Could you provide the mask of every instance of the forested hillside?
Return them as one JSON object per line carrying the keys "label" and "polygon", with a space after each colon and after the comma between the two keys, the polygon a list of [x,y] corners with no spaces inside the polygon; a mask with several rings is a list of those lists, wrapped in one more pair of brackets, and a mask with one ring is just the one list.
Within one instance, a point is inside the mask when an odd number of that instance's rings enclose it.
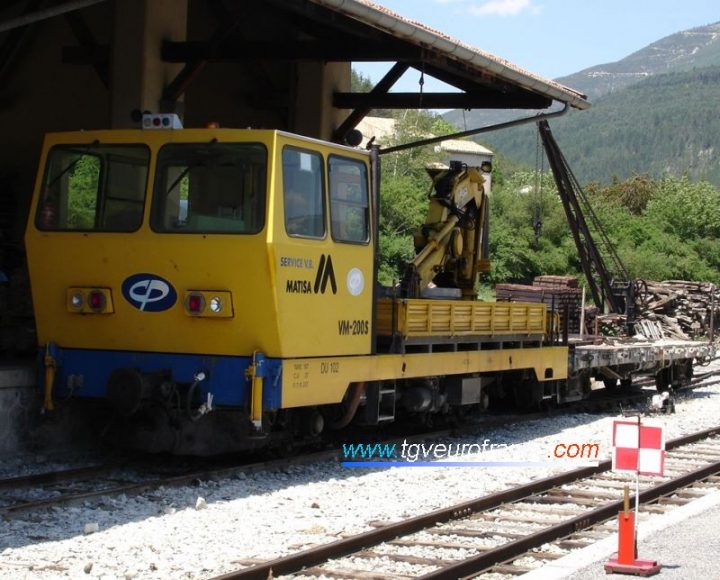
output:
{"label": "forested hillside", "polygon": [[[587,184],[585,190],[594,208],[632,277],[651,279],[690,279],[720,282],[720,191],[712,184],[683,177],[667,177],[656,179],[636,177],[605,186],[596,182]],[[491,200],[490,239],[491,274],[482,281],[488,286],[503,282],[528,283],[538,274],[574,274],[581,277],[581,270],[568,225],[547,164],[543,172],[516,168],[499,157],[495,164]],[[388,285],[400,279],[404,265],[413,258],[412,234],[424,221],[430,181],[424,169],[424,163],[434,160],[432,148],[414,149],[383,157],[380,216],[381,281]],[[397,115],[397,133],[392,142],[407,142],[446,129],[442,120],[428,113],[409,111]],[[530,145],[535,143],[534,135],[529,134]],[[539,221],[541,228],[533,227]]]}
{"label": "forested hillside", "polygon": [[[552,122],[553,132],[576,174],[577,148],[596,147],[595,142],[607,138],[631,121],[648,127],[645,137],[638,132],[634,142],[623,143],[620,151],[608,146],[614,165],[607,165],[608,173],[614,176],[632,150],[650,167],[659,151],[677,158],[677,174],[654,178],[643,175],[602,183],[581,178],[582,185],[631,277],[656,280],[673,279],[704,280],[720,283],[720,190],[710,182],[692,177],[693,167],[689,164],[683,169],[681,158],[686,152],[690,132],[706,133],[706,153],[694,156],[704,163],[715,157],[718,122],[713,111],[720,89],[720,68],[654,77],[632,89],[636,113],[611,114],[586,111]],[[526,150],[530,168],[522,168],[499,152],[495,157],[489,238],[492,269],[480,289],[483,296],[490,296],[489,286],[504,282],[528,283],[538,274],[573,274],[583,279],[577,253],[547,162],[535,164],[538,143],[534,126],[512,132],[516,147]],[[380,280],[387,285],[400,279],[405,264],[414,257],[412,234],[424,222],[430,181],[424,168],[426,162],[438,160],[431,146],[382,157],[382,179],[380,199]],[[384,146],[421,139],[432,133],[442,135],[452,130],[443,119],[428,111],[404,111],[391,114],[396,120],[396,134]],[[571,124],[590,114],[599,115],[599,129],[594,136]],[[679,98],[666,102],[652,98],[670,88],[684,96],[684,106]],[[353,73],[355,90],[370,90],[367,79]],[[664,141],[662,126],[668,123],[675,124],[674,138]],[[650,151],[641,150],[643,139],[654,143]],[[705,86],[704,97],[695,88]],[[657,102],[658,109],[646,105]],[[713,173],[708,161],[708,173]]]}
{"label": "forested hillside", "polygon": [[[581,182],[592,180],[604,182],[645,173],[659,178],[666,175],[681,176],[686,174],[695,179],[704,179],[720,185],[720,117],[717,112],[717,104],[720,100],[720,67],[708,67],[702,69],[654,76],[623,90],[600,99],[590,110],[570,113],[566,116],[550,121],[554,132],[570,164]],[[519,162],[534,166],[536,151],[535,127],[530,125],[483,136],[483,142],[491,148]]]}
{"label": "forested hillside", "polygon": [[653,75],[690,70],[709,66],[720,65],[720,22],[710,25],[679,32],[659,40],[639,50],[616,62],[597,65],[567,76],[555,79],[559,82],[585,93],[592,102],[607,94],[619,91]]}
{"label": "forested hillside", "polygon": [[[590,183],[585,189],[598,216],[631,276],[653,280],[680,279],[720,281],[720,191],[708,182],[692,182],[685,178],[666,178],[659,180],[637,177],[605,187]],[[516,172],[494,191],[492,196],[490,248],[494,264],[489,282],[529,282],[537,274],[573,274],[581,276],[580,267],[564,213],[550,175],[544,174],[542,189],[535,187],[537,176],[532,172]],[[538,237],[532,225],[536,215],[540,217],[542,227]]]}
{"label": "forested hillside", "polygon": [[[608,182],[614,178],[625,179],[634,175],[647,174],[655,177],[687,175],[720,184],[720,155],[716,106],[720,89],[720,22],[710,25],[680,32],[657,41],[617,62],[595,66],[556,80],[588,94],[593,105],[589,111],[575,112],[552,122],[553,129],[567,157],[581,181],[590,180]],[[508,131],[483,135],[483,142],[495,150],[520,163],[534,165],[535,151],[532,126]],[[532,113],[525,111],[496,112],[490,111],[452,111],[444,114],[445,119],[462,129],[492,124]]]}

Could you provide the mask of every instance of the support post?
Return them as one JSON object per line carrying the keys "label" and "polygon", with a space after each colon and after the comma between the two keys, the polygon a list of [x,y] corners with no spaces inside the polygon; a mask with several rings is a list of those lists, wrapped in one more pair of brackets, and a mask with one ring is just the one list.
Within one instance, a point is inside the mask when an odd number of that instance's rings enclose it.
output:
{"label": "support post", "polygon": [[265,376],[264,364],[265,362],[265,356],[261,353],[256,351],[253,355],[253,361],[246,374],[250,381],[251,386],[250,409],[250,418],[256,430],[262,431],[263,402],[263,384]]}
{"label": "support post", "polygon": [[44,382],[44,395],[42,412],[51,412],[55,410],[53,398],[54,387],[57,365],[55,347],[52,343],[47,343],[44,358],[44,367],[45,371]]}
{"label": "support post", "polygon": [[[130,115],[135,110],[160,111],[164,88],[179,72],[182,65],[162,62],[161,49],[163,39],[186,40],[187,0],[126,0],[115,4],[115,20],[114,39],[111,56],[111,124],[113,128],[128,128],[137,126]],[[169,112],[182,112],[176,108]]]}

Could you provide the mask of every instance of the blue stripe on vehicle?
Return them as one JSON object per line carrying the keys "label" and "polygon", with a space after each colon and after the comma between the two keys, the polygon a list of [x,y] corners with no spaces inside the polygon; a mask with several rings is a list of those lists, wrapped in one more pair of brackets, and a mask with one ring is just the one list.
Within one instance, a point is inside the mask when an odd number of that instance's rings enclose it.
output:
{"label": "blue stripe on vehicle", "polygon": [[[72,395],[78,397],[105,398],[108,379],[113,370],[120,368],[134,368],[147,373],[170,370],[174,381],[180,383],[190,383],[198,371],[206,372],[207,377],[200,385],[200,391],[203,398],[210,392],[214,395],[214,406],[246,406],[249,402],[250,382],[245,374],[252,361],[251,357],[212,356],[188,354],[171,354],[124,351],[111,351],[55,347],[52,352],[57,362],[57,374],[55,384],[56,398],[62,398],[70,395],[71,385],[75,385]],[[267,411],[281,408],[282,359],[265,358],[262,370],[265,376],[263,395],[263,406]]]}

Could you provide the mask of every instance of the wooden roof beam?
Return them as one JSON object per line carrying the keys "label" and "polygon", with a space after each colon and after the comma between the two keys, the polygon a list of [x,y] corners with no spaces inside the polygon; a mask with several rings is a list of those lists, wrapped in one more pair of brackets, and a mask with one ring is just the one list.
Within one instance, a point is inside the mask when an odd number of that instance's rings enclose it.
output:
{"label": "wooden roof beam", "polygon": [[[395,83],[407,70],[410,67],[404,63],[396,63],[376,85],[369,93],[361,93],[365,96],[375,98],[385,96]],[[338,107],[341,108],[353,108],[355,109],[335,131],[333,135],[334,141],[342,143],[347,135],[373,108],[363,104],[356,107]]]}
{"label": "wooden roof beam", "polygon": [[[31,22],[27,24],[10,29],[0,49],[0,87],[4,88],[9,84],[7,79],[14,65],[17,61],[28,39],[30,32],[35,28]],[[46,0],[31,0],[27,6],[25,12],[21,18],[31,14],[46,4]]]}
{"label": "wooden roof beam", "polygon": [[324,40],[277,42],[251,42],[214,44],[210,42],[178,42],[164,41],[162,49],[162,59],[167,62],[188,62],[200,60],[216,62],[242,62],[252,60],[260,60],[346,62],[383,62],[416,61],[422,56],[420,49],[404,43],[384,43],[380,45],[362,45],[350,43],[345,40]]}
{"label": "wooden roof beam", "polygon": [[[97,52],[101,48],[86,22],[78,12],[67,12],[64,16],[73,34],[79,43],[81,48],[86,49],[90,52]],[[100,58],[91,63],[98,77],[107,90],[110,85],[109,60],[110,51],[109,47],[105,47],[105,54]],[[63,59],[65,54],[63,50]]]}

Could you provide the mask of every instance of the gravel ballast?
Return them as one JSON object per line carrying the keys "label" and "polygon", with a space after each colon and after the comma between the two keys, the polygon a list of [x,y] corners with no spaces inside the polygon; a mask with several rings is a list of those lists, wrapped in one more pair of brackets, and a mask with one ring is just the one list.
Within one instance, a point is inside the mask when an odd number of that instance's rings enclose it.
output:
{"label": "gravel ballast", "polygon": [[[136,497],[110,497],[86,506],[55,508],[4,523],[0,530],[0,578],[207,578],[239,568],[238,561],[273,558],[371,528],[370,522],[395,520],[444,507],[574,467],[572,462],[564,461],[551,466],[515,468],[455,468],[427,467],[378,469],[344,468],[334,460],[311,465],[290,467],[281,472],[256,474],[180,488],[161,489]],[[500,449],[462,458],[466,460],[508,460],[549,461],[556,444],[600,443],[600,460],[610,456],[611,425],[617,414],[578,414],[537,419],[443,441],[448,444],[479,443],[514,444],[511,450]],[[677,401],[677,414],[654,416],[651,421],[664,426],[669,439],[718,425],[720,414],[720,379],[712,379]]]}

